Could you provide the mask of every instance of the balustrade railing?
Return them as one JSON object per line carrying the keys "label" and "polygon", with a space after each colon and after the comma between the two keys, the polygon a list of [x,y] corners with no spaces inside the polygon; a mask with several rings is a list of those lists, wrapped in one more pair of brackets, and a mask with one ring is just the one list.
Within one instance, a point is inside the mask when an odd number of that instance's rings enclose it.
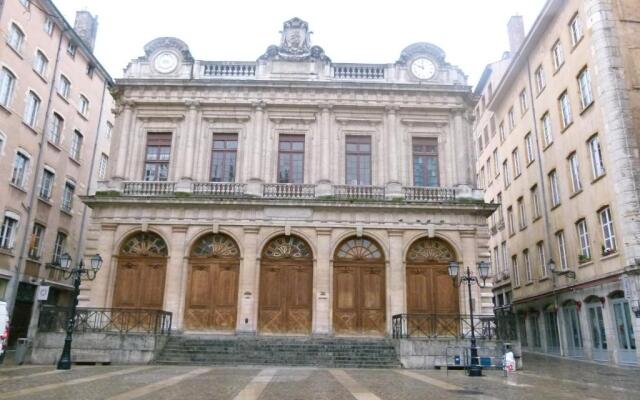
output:
{"label": "balustrade railing", "polygon": [[208,77],[254,77],[256,72],[256,65],[253,63],[245,63],[239,62],[235,63],[217,62],[210,62],[203,65],[203,76]]}
{"label": "balustrade railing", "polygon": [[456,199],[456,192],[454,188],[428,187],[404,187],[403,190],[406,201],[425,202],[433,202],[452,201]]}
{"label": "balustrade railing", "polygon": [[333,64],[333,74],[334,78],[343,79],[354,79],[377,80],[383,80],[385,77],[385,65],[348,64]]}
{"label": "balustrade railing", "polygon": [[348,200],[385,200],[385,188],[382,186],[348,185],[333,185],[335,199]]}
{"label": "balustrade railing", "polygon": [[315,198],[315,185],[311,184],[276,183],[278,184],[263,184],[263,197],[273,199],[311,199]]}
{"label": "balustrade railing", "polygon": [[[423,337],[431,338],[442,337],[451,337],[467,339],[471,337],[471,319],[469,315],[453,314],[397,314],[392,317],[392,333],[394,338],[400,338]],[[476,338],[481,339],[491,339],[496,337],[496,321],[494,315],[474,315],[474,325]]]}
{"label": "balustrade railing", "polygon": [[242,183],[226,182],[198,182],[192,183],[191,190],[194,195],[202,196],[223,197],[241,197],[245,195],[246,188],[246,184]]}
{"label": "balustrade railing", "polygon": [[[107,308],[77,308],[75,318],[75,332],[104,332],[127,333],[147,333],[159,335],[169,335],[171,330],[172,313],[163,310],[141,309]],[[38,326],[40,332],[64,332],[66,329],[70,308],[58,306],[43,305],[40,311]]]}
{"label": "balustrade railing", "polygon": [[128,196],[152,196],[173,195],[175,192],[175,182],[159,181],[130,181],[123,184],[122,194]]}

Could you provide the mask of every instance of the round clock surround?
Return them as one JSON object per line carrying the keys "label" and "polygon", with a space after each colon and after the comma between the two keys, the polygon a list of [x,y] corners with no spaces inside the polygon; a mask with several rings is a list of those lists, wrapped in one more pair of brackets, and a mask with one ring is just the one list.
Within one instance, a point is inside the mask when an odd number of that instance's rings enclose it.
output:
{"label": "round clock surround", "polygon": [[175,53],[168,51],[163,51],[156,55],[154,59],[154,69],[159,72],[164,74],[172,72],[177,68],[178,64],[178,57]]}
{"label": "round clock surround", "polygon": [[437,71],[436,65],[430,58],[424,57],[419,57],[410,62],[410,70],[413,76],[420,80],[425,80],[432,79],[435,75]]}

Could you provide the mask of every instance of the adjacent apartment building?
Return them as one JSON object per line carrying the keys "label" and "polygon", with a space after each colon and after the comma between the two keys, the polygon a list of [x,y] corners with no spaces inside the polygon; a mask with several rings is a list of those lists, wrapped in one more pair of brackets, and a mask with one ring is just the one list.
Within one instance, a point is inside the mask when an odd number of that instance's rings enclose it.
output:
{"label": "adjacent apartment building", "polygon": [[[482,192],[475,190],[471,143],[473,96],[463,71],[447,62],[443,49],[428,43],[415,43],[403,49],[397,61],[384,64],[333,63],[321,47],[311,44],[308,24],[297,18],[284,22],[280,44],[272,45],[255,61],[196,61],[185,43],[177,38],[160,37],[145,45],[144,55],[131,61],[117,85],[119,93],[110,174],[95,194],[82,198],[93,210],[88,246],[105,260],[100,274],[83,288],[81,303],[89,306],[162,309],[173,312],[173,327],[181,331],[293,335],[391,335],[393,329],[409,329],[412,335],[457,335],[468,323],[469,301],[466,290],[456,289],[447,273],[448,261],[459,260],[476,272],[476,262],[489,261],[487,221],[495,206],[483,203]],[[474,286],[472,300],[477,314],[492,315],[491,293]]]}
{"label": "adjacent apartment building", "polygon": [[58,258],[67,251],[77,263],[83,252],[83,233],[89,211],[78,198],[92,188],[97,178],[105,176],[109,158],[109,147],[112,123],[110,87],[113,81],[92,53],[98,20],[85,11],[77,13],[74,28],[69,24],[51,1],[0,0],[0,29],[3,33],[0,48],[0,269],[0,298],[15,306],[10,335],[11,345],[20,337],[25,337],[32,315],[36,286],[42,284],[52,287],[47,303],[62,304],[68,302],[71,287],[56,267]]}
{"label": "adjacent apartment building", "polygon": [[510,52],[502,60],[488,65],[476,91],[480,99],[476,107],[474,137],[478,186],[485,189],[485,201],[497,204],[496,212],[489,219],[496,313],[513,315],[523,349],[620,364],[637,364],[640,358],[636,344],[640,338],[638,299],[640,260],[640,165],[638,142],[640,123],[640,8],[637,1],[614,0],[549,0],[525,38],[521,16],[509,20]]}

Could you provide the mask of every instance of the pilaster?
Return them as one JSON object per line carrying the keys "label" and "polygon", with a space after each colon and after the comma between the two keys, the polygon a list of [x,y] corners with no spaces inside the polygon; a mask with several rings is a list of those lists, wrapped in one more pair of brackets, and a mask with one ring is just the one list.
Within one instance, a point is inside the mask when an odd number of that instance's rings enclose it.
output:
{"label": "pilaster", "polygon": [[315,297],[314,301],[315,307],[313,314],[314,318],[313,331],[313,335],[326,335],[330,334],[331,326],[331,302],[330,298],[331,266],[330,258],[331,256],[331,228],[316,228],[317,240],[317,249],[316,268],[314,272],[315,278],[315,288],[314,293]]}
{"label": "pilaster", "polygon": [[255,226],[244,227],[244,253],[240,269],[239,286],[239,299],[238,316],[236,326],[237,333],[242,334],[255,334],[257,330],[258,305],[259,287],[259,266],[258,243],[258,235],[260,228]]}
{"label": "pilaster", "polygon": [[172,234],[170,240],[170,252],[166,267],[165,280],[164,305],[163,309],[173,313],[172,328],[179,328],[183,326],[183,322],[184,298],[186,294],[186,283],[187,275],[186,271],[185,240],[187,229],[187,225],[174,225],[172,228]]}
{"label": "pilaster", "polygon": [[103,266],[93,282],[91,282],[91,289],[88,307],[109,307],[108,300],[108,295],[110,283],[114,279],[117,266],[117,263],[113,255],[117,254],[117,249],[114,248],[114,241],[117,224],[102,224],[100,228],[100,233],[97,244],[98,252],[103,259]]}
{"label": "pilaster", "polygon": [[406,308],[405,278],[405,267],[403,257],[403,230],[388,230],[390,244],[389,265],[389,286],[388,295],[390,298],[388,321],[394,315],[403,313]]}
{"label": "pilaster", "polygon": [[129,149],[130,129],[132,114],[132,102],[127,101],[123,103],[122,122],[118,134],[120,139],[117,141],[118,149],[117,157],[115,161],[115,169],[113,178],[117,180],[125,180],[125,169],[129,159],[127,153]]}

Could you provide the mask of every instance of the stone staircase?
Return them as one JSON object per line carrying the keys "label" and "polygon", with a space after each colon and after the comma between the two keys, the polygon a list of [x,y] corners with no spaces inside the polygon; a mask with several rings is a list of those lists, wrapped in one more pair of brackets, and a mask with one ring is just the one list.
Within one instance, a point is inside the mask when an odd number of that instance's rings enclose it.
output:
{"label": "stone staircase", "polygon": [[387,339],[353,338],[267,337],[205,336],[180,335],[171,336],[155,361],[159,364],[187,365],[191,364],[214,365],[271,365],[294,366],[309,366],[335,368],[399,368],[400,364],[392,341]]}

